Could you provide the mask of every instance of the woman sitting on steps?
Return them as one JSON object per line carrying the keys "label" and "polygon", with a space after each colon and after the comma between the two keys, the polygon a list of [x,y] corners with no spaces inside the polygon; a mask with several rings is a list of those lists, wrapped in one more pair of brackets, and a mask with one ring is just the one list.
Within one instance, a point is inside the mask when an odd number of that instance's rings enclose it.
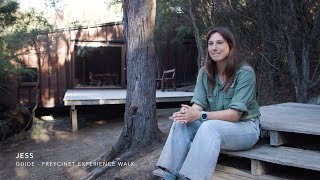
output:
{"label": "woman sitting on steps", "polygon": [[168,179],[185,178],[183,179],[202,180],[211,179],[214,173],[218,158],[221,149],[228,150],[244,150],[252,148],[258,142],[260,131],[259,126],[259,117],[260,115],[259,106],[256,100],[256,80],[254,70],[245,62],[239,59],[237,52],[237,48],[235,39],[231,31],[225,27],[218,27],[209,32],[207,36],[207,46],[208,50],[205,67],[201,68],[198,75],[193,99],[191,100],[192,106],[182,105],[180,111],[173,113],[174,120],[168,137],[156,166],[159,167],[152,174]]}

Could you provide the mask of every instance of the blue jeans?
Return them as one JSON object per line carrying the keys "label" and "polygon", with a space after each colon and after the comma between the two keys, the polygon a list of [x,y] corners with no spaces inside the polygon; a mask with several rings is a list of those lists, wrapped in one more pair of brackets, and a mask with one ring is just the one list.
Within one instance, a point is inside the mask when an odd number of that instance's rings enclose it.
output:
{"label": "blue jeans", "polygon": [[156,166],[165,168],[175,175],[180,176],[187,177],[193,180],[194,179],[211,179],[214,173],[220,151],[220,149],[233,151],[250,149],[255,145],[259,138],[260,133],[259,122],[259,118],[256,118],[245,121],[231,122],[219,120],[208,120],[203,123],[196,121],[187,124],[183,124],[178,122],[173,123],[167,140],[165,144]]}

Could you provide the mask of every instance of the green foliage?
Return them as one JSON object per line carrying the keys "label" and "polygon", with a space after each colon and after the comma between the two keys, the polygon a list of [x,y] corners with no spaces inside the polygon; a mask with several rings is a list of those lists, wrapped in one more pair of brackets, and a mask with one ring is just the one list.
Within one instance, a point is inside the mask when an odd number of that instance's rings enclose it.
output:
{"label": "green foliage", "polygon": [[169,41],[177,45],[181,45],[187,39],[192,39],[194,36],[194,31],[191,20],[190,15],[190,6],[194,15],[196,19],[196,24],[198,28],[200,37],[199,37],[202,48],[205,49],[205,40],[207,32],[215,26],[213,19],[212,13],[212,9],[213,5],[211,0],[191,0],[191,5],[189,0],[163,0],[161,1],[157,1],[157,9],[156,26],[157,24],[156,33],[156,37],[159,36],[161,37],[164,33],[167,33],[174,30],[174,38]]}
{"label": "green foliage", "polygon": [[[190,24],[191,23],[185,20],[187,20],[185,16],[180,12],[179,11],[180,9],[178,5],[183,1],[162,0],[157,2],[156,26],[155,31],[155,42],[167,41],[174,44],[179,45],[181,45],[186,37],[188,36],[192,36],[192,29]],[[174,38],[169,40],[168,41],[165,37],[169,34],[175,34]]]}
{"label": "green foliage", "polygon": [[[19,7],[17,2],[13,1],[9,0],[11,1],[8,1],[0,2],[0,25],[1,25],[3,29],[5,26],[13,24],[16,20],[16,18],[17,18],[15,14],[18,8]],[[0,32],[2,31],[1,29]]]}
{"label": "green foliage", "polygon": [[[244,56],[257,70],[261,79],[267,83],[262,83],[264,88],[269,88],[268,83],[270,83],[270,90],[275,89],[274,84],[282,82],[275,82],[285,79],[291,79],[296,93],[297,102],[305,102],[309,90],[320,83],[319,69],[320,65],[320,52],[319,48],[320,44],[320,0],[306,1],[290,0],[278,1],[274,0],[270,1],[230,0],[162,0],[157,2],[157,27],[156,36],[161,40],[165,35],[165,33],[170,33],[171,42],[176,44],[182,42],[185,37],[195,36],[201,46],[205,51],[205,38],[208,31],[215,27],[222,26],[230,27],[236,38],[242,59]],[[190,9],[194,18],[191,18]],[[195,29],[200,33],[197,35]]]}
{"label": "green foliage", "polygon": [[171,9],[170,5],[165,1],[159,1],[158,3],[157,1],[156,17],[156,21],[155,19],[156,24],[155,31],[155,42],[160,42],[164,40],[165,34],[166,36],[169,32],[170,28],[174,25],[173,23],[174,13]]}
{"label": "green foliage", "polygon": [[177,44],[181,44],[181,42],[183,42],[185,38],[189,36],[190,38],[190,35],[193,39],[193,32],[191,26],[181,25],[175,28],[176,35],[171,41],[171,43]]}
{"label": "green foliage", "polygon": [[1,61],[0,64],[0,75],[1,79],[6,79],[8,78],[7,75],[10,74],[19,72],[17,70],[17,69],[9,60],[5,59]]}
{"label": "green foliage", "polygon": [[38,35],[44,33],[48,33],[51,29],[51,27],[45,18],[41,14],[37,14],[34,10],[27,12],[23,12],[19,11],[19,7],[17,3],[13,1],[6,1],[1,3],[0,12],[0,22],[3,28],[0,31],[0,83],[6,83],[10,77],[17,75],[20,73],[30,73],[30,75],[35,72],[32,72],[24,67],[23,63],[20,58],[24,53],[28,53],[28,51],[25,52],[21,51],[23,48],[31,46],[37,41]]}

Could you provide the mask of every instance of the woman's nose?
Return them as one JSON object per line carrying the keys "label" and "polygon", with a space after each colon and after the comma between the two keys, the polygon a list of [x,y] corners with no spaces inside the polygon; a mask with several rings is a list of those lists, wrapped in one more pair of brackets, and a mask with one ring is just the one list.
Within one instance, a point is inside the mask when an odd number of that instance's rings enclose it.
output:
{"label": "woman's nose", "polygon": [[217,50],[217,47],[215,42],[213,45],[212,43],[212,50]]}

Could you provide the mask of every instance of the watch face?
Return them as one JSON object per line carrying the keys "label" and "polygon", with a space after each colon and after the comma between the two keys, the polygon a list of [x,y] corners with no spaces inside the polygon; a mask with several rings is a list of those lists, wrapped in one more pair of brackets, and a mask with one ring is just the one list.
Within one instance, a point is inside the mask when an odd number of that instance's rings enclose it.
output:
{"label": "watch face", "polygon": [[208,118],[208,116],[204,111],[201,115],[201,119],[202,121],[206,121]]}

